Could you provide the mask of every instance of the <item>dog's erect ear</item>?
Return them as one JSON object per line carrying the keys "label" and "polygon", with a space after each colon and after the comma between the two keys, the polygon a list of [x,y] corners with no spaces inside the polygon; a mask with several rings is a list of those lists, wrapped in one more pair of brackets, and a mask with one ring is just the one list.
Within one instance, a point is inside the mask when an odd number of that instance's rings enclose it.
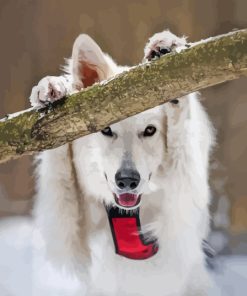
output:
{"label": "dog's erect ear", "polygon": [[110,66],[107,61],[106,57],[100,48],[92,38],[85,34],[80,34],[77,38],[74,43],[73,47],[72,56],[72,65],[73,87],[77,90],[81,90],[79,89],[85,88],[92,85],[96,82],[106,79],[110,76],[111,72]]}

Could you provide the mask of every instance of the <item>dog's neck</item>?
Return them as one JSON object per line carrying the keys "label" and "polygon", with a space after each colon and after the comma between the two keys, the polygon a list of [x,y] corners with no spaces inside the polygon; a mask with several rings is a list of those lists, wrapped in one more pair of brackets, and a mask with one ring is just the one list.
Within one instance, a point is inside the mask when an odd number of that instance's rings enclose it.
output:
{"label": "dog's neck", "polygon": [[[105,207],[107,212],[110,225],[116,253],[129,259],[142,260],[150,258],[158,252],[158,247],[157,240],[146,240],[143,233],[141,231],[141,226],[140,219],[139,215],[140,209],[133,211],[129,211],[121,210],[117,207],[113,207],[109,208]],[[69,147],[69,157],[71,164],[72,174],[75,181],[75,188],[78,195],[81,195],[81,191],[79,185],[77,173],[73,160],[74,156],[73,146],[70,142]]]}
{"label": "dog's neck", "polygon": [[141,231],[141,227],[139,215],[140,209],[133,211],[128,211],[122,210],[117,207],[113,207],[109,208],[106,208],[111,229],[113,239],[115,246],[115,250],[117,254],[126,257],[130,259],[141,260],[147,259],[155,255],[158,251],[158,247],[157,240],[147,241]]}

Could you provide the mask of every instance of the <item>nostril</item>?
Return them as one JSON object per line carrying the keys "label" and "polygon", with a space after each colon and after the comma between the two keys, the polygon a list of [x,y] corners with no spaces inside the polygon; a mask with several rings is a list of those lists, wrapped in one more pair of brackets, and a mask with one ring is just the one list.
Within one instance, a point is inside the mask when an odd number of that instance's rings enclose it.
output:
{"label": "nostril", "polygon": [[131,189],[135,189],[137,186],[137,182],[131,182],[130,187]]}
{"label": "nostril", "polygon": [[128,169],[121,169],[123,170],[118,170],[115,176],[115,181],[118,188],[122,190],[133,190],[137,188],[140,182],[140,175],[137,171]]}
{"label": "nostril", "polygon": [[125,188],[125,184],[124,183],[120,181],[121,182],[117,182],[119,183],[117,184],[120,189],[121,189]]}

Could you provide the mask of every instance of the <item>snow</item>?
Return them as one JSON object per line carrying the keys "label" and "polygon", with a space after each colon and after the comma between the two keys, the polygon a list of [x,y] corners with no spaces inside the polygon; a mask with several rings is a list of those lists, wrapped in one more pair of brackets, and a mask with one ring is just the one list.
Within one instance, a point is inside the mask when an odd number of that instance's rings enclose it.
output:
{"label": "snow", "polygon": [[212,276],[214,283],[214,287],[210,295],[215,296],[222,296],[220,295],[229,296],[241,296],[246,294],[247,286],[247,256],[238,256],[222,256],[217,258],[216,265],[216,269],[212,272]]}
{"label": "snow", "polygon": [[[33,252],[31,238],[33,235],[32,222],[31,218],[16,217],[1,220],[0,225],[0,296],[39,296],[43,295],[62,296],[69,296],[74,288],[80,284],[73,279],[69,279],[66,275],[62,280],[58,278],[52,267],[39,262],[39,272],[46,275],[45,282],[41,281],[38,290],[34,290],[32,286],[33,272]],[[247,256],[242,256],[221,256],[215,259],[214,265],[214,269],[210,271],[214,285],[209,295],[212,296],[241,296],[246,294],[247,286]]]}

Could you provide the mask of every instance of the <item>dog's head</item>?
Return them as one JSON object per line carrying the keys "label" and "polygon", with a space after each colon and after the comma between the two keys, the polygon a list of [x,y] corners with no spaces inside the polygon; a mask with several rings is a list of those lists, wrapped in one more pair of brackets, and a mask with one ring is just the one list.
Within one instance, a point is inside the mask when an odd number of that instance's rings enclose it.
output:
{"label": "dog's head", "polygon": [[161,106],[159,107],[127,119],[104,129],[97,136],[97,141],[100,149],[102,168],[105,179],[113,195],[115,203],[120,207],[133,209],[139,206],[142,195],[150,191],[150,184],[152,184],[152,180],[161,167],[165,154],[164,149],[165,141],[164,137],[165,131],[165,126],[163,120],[164,114]]}
{"label": "dog's head", "polygon": [[[166,127],[164,107],[160,106],[129,118],[120,122],[104,128],[101,132],[83,138],[79,146],[80,160],[79,169],[81,173],[81,178],[87,183],[86,186],[90,191],[94,195],[103,197],[105,204],[116,204],[118,207],[126,209],[134,209],[138,207],[141,201],[143,195],[151,190],[153,180],[161,169],[164,162],[166,139]],[[73,50],[72,63],[72,71],[74,88],[79,89],[89,86],[122,71],[123,67],[118,67],[109,57],[104,54],[96,43],[91,38],[86,35],[80,35],[75,42]]]}

